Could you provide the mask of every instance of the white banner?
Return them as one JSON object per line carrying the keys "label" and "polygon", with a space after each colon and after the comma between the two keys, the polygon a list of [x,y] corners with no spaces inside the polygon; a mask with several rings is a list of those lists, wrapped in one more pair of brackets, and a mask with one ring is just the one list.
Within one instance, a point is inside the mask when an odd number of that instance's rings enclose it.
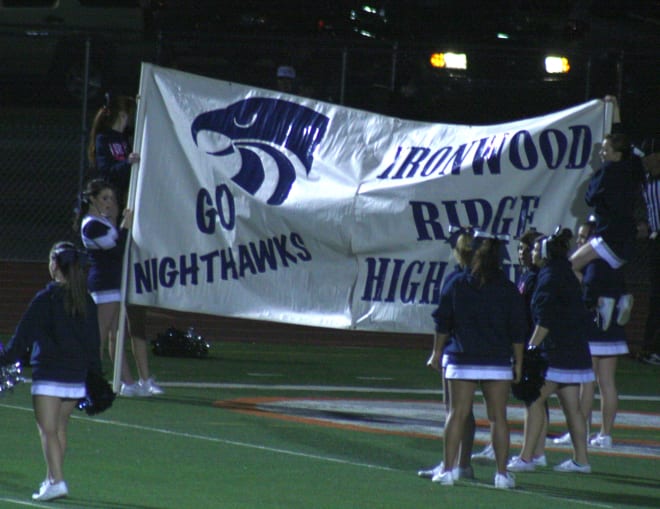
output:
{"label": "white banner", "polygon": [[141,156],[140,167],[131,184],[135,214],[127,273],[126,302],[176,310],[325,327],[429,334],[433,329],[431,313],[436,305],[443,275],[455,265],[447,239],[449,225],[472,225],[497,234],[509,234],[510,276],[517,270],[516,237],[532,226],[549,233],[559,224],[574,229],[586,216],[582,193],[596,159],[595,149],[607,126],[604,102],[596,100],[546,116],[497,125],[481,126],[433,124],[407,121],[247,86],[214,80],[144,63],[140,88],[135,145]]}

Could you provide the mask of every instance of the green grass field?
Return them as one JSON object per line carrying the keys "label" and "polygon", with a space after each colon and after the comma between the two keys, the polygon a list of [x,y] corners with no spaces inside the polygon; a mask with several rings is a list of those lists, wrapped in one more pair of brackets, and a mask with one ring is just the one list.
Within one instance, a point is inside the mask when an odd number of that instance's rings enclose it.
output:
{"label": "green grass field", "polygon": [[[416,470],[436,464],[441,458],[442,409],[438,376],[425,367],[426,350],[233,343],[214,343],[208,360],[152,357],[152,369],[167,391],[163,396],[140,399],[118,398],[110,410],[94,418],[77,411],[69,427],[69,447],[65,467],[70,497],[49,503],[33,503],[30,496],[45,476],[27,382],[0,399],[1,446],[0,483],[0,508],[43,507],[137,509],[233,508],[398,509],[435,507],[460,508],[660,508],[660,368],[644,365],[627,358],[621,360],[619,374],[621,420],[616,428],[614,451],[591,451],[592,475],[554,473],[551,467],[517,475],[517,489],[510,491],[492,489],[493,464],[474,464],[477,481],[459,481],[454,487],[443,487],[417,477]],[[518,452],[523,409],[513,400],[509,415],[512,425],[512,454]],[[476,449],[487,439],[482,401],[478,396],[475,409],[479,426]],[[551,466],[570,455],[570,449],[548,443],[547,454]],[[553,399],[552,432],[563,432],[562,417]]]}

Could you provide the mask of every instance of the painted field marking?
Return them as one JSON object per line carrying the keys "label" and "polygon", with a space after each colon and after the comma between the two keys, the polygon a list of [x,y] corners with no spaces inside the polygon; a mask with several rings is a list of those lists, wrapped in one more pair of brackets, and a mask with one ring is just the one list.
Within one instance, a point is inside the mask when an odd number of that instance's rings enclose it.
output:
{"label": "painted field marking", "polygon": [[[315,460],[390,472],[402,472],[401,470],[379,465],[351,461],[339,458],[305,453],[284,449],[202,435],[180,432],[159,428],[97,418],[93,419],[74,415],[72,419],[83,419],[88,422],[119,427],[122,428],[168,435],[177,437],[252,449],[262,451],[275,453]],[[613,506],[572,498],[563,498],[541,492],[536,492],[519,487],[514,492],[537,497],[542,497],[556,502],[567,501],[587,507],[593,507],[607,509],[615,509]],[[32,408],[0,404],[0,407],[32,412]],[[469,481],[468,485],[495,489],[491,484]],[[13,499],[5,499],[18,504],[33,507],[47,507],[28,502],[20,502]],[[58,501],[58,507],[68,507],[62,501]]]}
{"label": "painted field marking", "polygon": [[[5,502],[16,505],[22,506],[42,508],[49,507],[53,507],[52,504],[48,505],[42,504],[38,504],[33,502],[25,501],[17,499],[2,497],[0,497],[0,502]],[[62,505],[58,503],[56,507],[68,507]],[[60,500],[57,501],[60,502],[62,501]]]}
{"label": "painted field marking", "polygon": [[[401,400],[388,400],[333,398],[326,397],[300,398],[275,396],[271,397],[249,397],[215,401],[214,407],[260,417],[350,430],[437,439],[442,437],[446,413],[444,405],[440,402]],[[617,415],[617,426],[621,428],[634,429],[652,434],[656,437],[642,441],[615,441],[615,446],[610,449],[590,448],[590,453],[660,460],[660,415],[656,414],[619,411]],[[522,432],[525,411],[522,405],[508,406],[508,420],[511,425],[511,444],[521,444],[523,439]],[[488,443],[490,439],[485,403],[475,403],[474,410],[477,426],[475,437],[476,442]],[[558,408],[550,408],[550,423],[564,425],[564,413]],[[571,444],[548,444],[547,450],[571,450]],[[601,413],[594,410],[592,424],[594,428],[600,424]]]}

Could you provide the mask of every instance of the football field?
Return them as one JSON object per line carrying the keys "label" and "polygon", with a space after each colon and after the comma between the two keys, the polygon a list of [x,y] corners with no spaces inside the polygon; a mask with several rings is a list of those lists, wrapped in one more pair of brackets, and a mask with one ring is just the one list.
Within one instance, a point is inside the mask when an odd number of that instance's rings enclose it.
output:
{"label": "football field", "polygon": [[[70,497],[52,502],[33,502],[30,496],[46,475],[32,412],[28,382],[0,398],[2,461],[0,468],[0,508],[43,507],[128,509],[235,508],[393,508],[443,507],[454,508],[652,508],[660,505],[660,369],[622,357],[619,368],[620,409],[611,450],[590,449],[591,475],[559,473],[550,468],[570,456],[570,448],[546,442],[549,467],[516,475],[517,488],[510,491],[493,489],[494,464],[474,463],[476,478],[447,488],[416,477],[416,470],[437,464],[442,456],[442,428],[444,416],[438,375],[424,367],[428,352],[419,349],[230,343],[214,343],[209,359],[151,357],[152,368],[167,393],[153,398],[118,398],[110,410],[93,418],[77,411],[69,426],[69,446],[64,470]],[[509,414],[512,431],[512,455],[518,452],[522,438],[523,407],[512,399]],[[488,439],[484,405],[479,394],[474,408],[478,426],[475,449],[479,450]],[[556,398],[551,401],[551,433],[564,433],[564,423]],[[594,411],[594,430],[601,416]]]}

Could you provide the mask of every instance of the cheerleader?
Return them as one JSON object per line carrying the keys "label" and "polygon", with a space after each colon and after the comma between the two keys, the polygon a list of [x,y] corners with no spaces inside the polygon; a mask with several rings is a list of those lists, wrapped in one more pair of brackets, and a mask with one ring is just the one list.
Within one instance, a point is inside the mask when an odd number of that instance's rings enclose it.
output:
{"label": "cheerleader", "polygon": [[559,229],[553,236],[536,240],[532,254],[533,262],[540,267],[531,305],[535,326],[527,348],[539,348],[547,359],[549,367],[539,398],[526,408],[523,445],[522,452],[507,465],[507,469],[514,472],[534,471],[536,467],[533,461],[533,454],[540,440],[544,440],[545,403],[550,394],[557,393],[567,422],[574,448],[574,457],[556,466],[557,471],[591,473],[586,446],[586,422],[580,408],[580,384],[594,381],[594,377],[587,339],[589,320],[589,315],[582,301],[580,284],[575,275],[568,260],[569,241],[572,236],[571,230]]}
{"label": "cheerleader", "polygon": [[[535,239],[544,235],[533,228],[529,228],[519,239],[517,251],[520,268],[520,272],[516,280],[516,285],[524,300],[528,327],[528,337],[533,329],[533,322],[531,314],[531,299],[536,283],[539,268],[533,264],[531,255]],[[495,460],[495,455],[492,443],[490,443],[481,451],[472,455],[472,460],[483,461],[488,461]],[[533,456],[533,461],[539,466],[546,466],[546,459],[544,451],[545,447],[544,443],[540,442]]]}
{"label": "cheerleader", "polygon": [[475,236],[475,249],[470,270],[454,278],[443,288],[435,317],[436,323],[433,350],[427,364],[437,370],[443,369],[440,361],[447,339],[452,338],[445,351],[447,362],[445,370],[451,402],[445,425],[443,467],[434,480],[442,485],[453,485],[456,478],[451,468],[456,462],[466,423],[471,412],[476,388],[481,384],[491,425],[491,439],[494,447],[497,467],[494,482],[496,488],[509,489],[515,487],[515,480],[506,470],[506,462],[509,446],[509,430],[506,415],[508,397],[512,380],[518,381],[521,375],[523,348],[526,333],[524,302],[517,289],[501,269],[502,246],[500,241],[477,234]]}
{"label": "cheerleader", "polygon": [[[592,357],[593,368],[600,393],[601,421],[601,428],[599,433],[589,441],[591,446],[608,448],[612,446],[611,432],[613,427],[618,407],[618,394],[615,379],[618,357],[629,353],[625,329],[618,321],[613,321],[609,328],[598,327],[593,320],[589,335],[589,346]],[[621,269],[615,270],[602,260],[598,259],[591,262],[583,269],[584,275],[582,283],[584,301],[587,307],[592,310],[595,318],[599,315],[596,310],[598,301],[607,298],[618,301],[625,293],[625,282]],[[594,396],[594,383],[585,383],[582,389],[582,405],[587,423],[590,423]],[[578,239],[586,237],[587,241],[595,234],[595,224],[588,220],[578,231]]]}
{"label": "cheerleader", "polygon": [[[603,164],[592,176],[585,194],[585,203],[593,209],[596,225],[594,236],[586,243],[577,249],[570,257],[573,269],[578,277],[582,278],[581,271],[591,260],[602,259],[613,269],[620,269],[631,257],[637,231],[634,206],[642,192],[643,170],[641,159],[635,155],[629,137],[622,133],[613,133],[605,136],[599,152]],[[617,300],[605,297],[600,300],[598,310],[604,331],[608,328],[616,308],[616,322],[620,325],[625,325],[629,319],[633,303],[632,294],[624,294]],[[607,96],[604,100],[613,102],[615,110],[615,122],[620,121],[620,115],[616,101],[612,96]]]}
{"label": "cheerleader", "polygon": [[5,351],[0,353],[0,364],[17,362],[31,345],[32,384],[31,389],[34,412],[47,469],[46,477],[32,497],[35,501],[47,501],[68,496],[68,488],[64,478],[63,466],[67,443],[67,427],[72,412],[78,400],[86,396],[85,382],[88,370],[101,371],[99,331],[95,304],[87,293],[85,275],[86,255],[78,250],[70,242],[57,242],[49,252],[49,270],[53,281],[36,295],[21,319]]}
{"label": "cheerleader", "polygon": [[[97,305],[102,351],[107,345],[110,358],[114,360],[115,349],[121,301],[120,293],[122,270],[122,260],[131,216],[128,210],[121,226],[116,227],[118,212],[117,195],[112,185],[103,179],[92,179],[87,185],[83,194],[79,215],[81,239],[90,256],[90,266],[88,280],[88,288]],[[136,382],[131,374],[126,357],[122,355],[121,374],[122,383],[119,394],[125,397],[158,395],[164,392],[149,375],[149,371],[146,340],[130,335],[140,380]]]}
{"label": "cheerleader", "polygon": [[[452,253],[457,263],[452,271],[444,278],[443,287],[450,284],[452,280],[469,270],[473,254],[474,233],[471,227],[452,227],[449,242],[453,248]],[[466,421],[463,438],[460,445],[457,464],[452,466],[452,471],[455,478],[474,478],[474,472],[471,465],[472,451],[476,422],[472,410]],[[450,412],[451,403],[448,385],[445,375],[445,370],[447,362],[447,356],[443,354],[441,375],[443,388],[443,399],[446,413]],[[418,471],[418,476],[431,479],[436,483],[444,467],[444,461],[434,467]],[[437,309],[432,315],[435,321],[437,317]],[[445,344],[445,350],[451,341],[451,337]]]}
{"label": "cheerleader", "polygon": [[124,199],[129,187],[131,167],[140,160],[139,154],[132,151],[129,138],[126,133],[135,114],[135,99],[125,96],[112,96],[108,93],[105,97],[105,103],[98,111],[94,119],[90,134],[90,139],[87,151],[90,167],[97,172],[98,176],[103,178],[113,185],[120,193],[120,201]]}

